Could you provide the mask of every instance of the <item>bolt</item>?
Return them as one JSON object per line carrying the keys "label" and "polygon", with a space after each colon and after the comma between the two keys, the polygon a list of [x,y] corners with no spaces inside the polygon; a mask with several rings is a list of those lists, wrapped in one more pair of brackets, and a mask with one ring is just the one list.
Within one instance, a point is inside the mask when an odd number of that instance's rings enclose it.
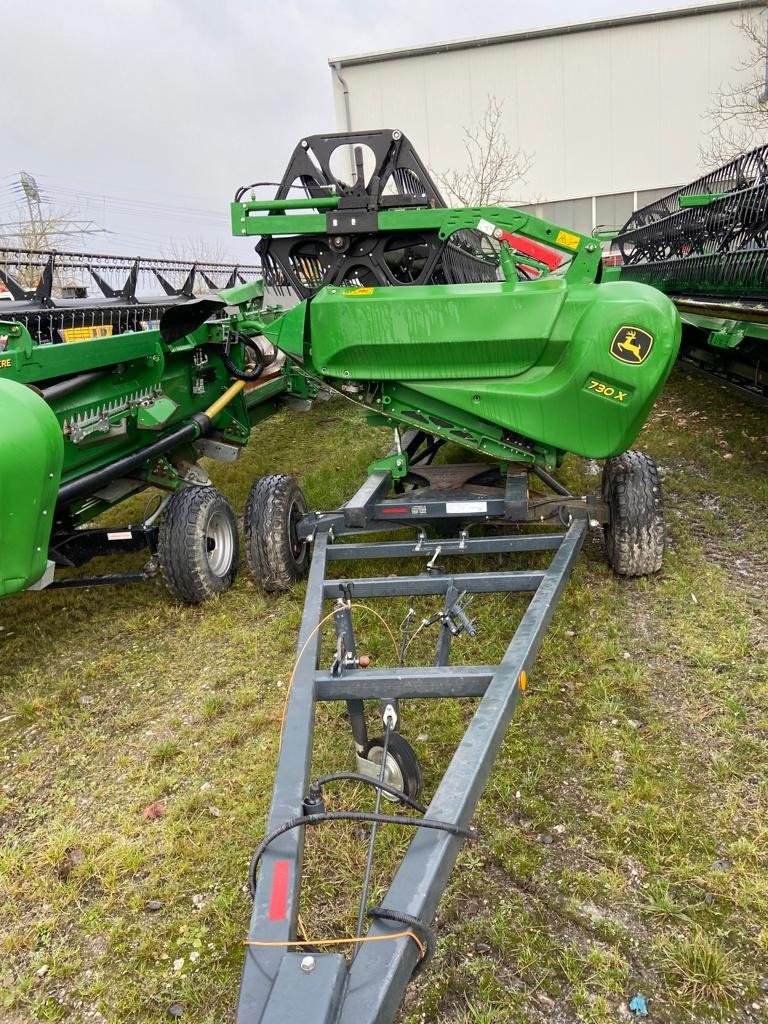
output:
{"label": "bolt", "polygon": [[398,140],[401,138],[401,134],[403,134],[398,130],[393,131],[393,132],[392,136],[394,140]]}
{"label": "bolt", "polygon": [[308,143],[306,140],[302,140],[301,142],[301,146],[303,149],[307,149],[308,147]]}
{"label": "bolt", "polygon": [[313,956],[305,956],[302,960],[300,966],[302,971],[309,973],[314,970],[315,966],[315,960]]}
{"label": "bolt", "polygon": [[590,244],[586,246],[586,250],[588,253],[592,253],[596,250],[596,246],[594,244]]}

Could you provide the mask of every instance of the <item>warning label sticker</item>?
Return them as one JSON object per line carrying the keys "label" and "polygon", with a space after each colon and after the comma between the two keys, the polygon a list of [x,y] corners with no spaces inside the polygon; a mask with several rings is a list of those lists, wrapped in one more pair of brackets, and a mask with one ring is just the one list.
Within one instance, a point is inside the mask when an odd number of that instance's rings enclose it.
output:
{"label": "warning label sticker", "polygon": [[556,244],[564,246],[571,249],[577,249],[581,240],[580,236],[576,234],[562,230],[558,232],[555,240]]}

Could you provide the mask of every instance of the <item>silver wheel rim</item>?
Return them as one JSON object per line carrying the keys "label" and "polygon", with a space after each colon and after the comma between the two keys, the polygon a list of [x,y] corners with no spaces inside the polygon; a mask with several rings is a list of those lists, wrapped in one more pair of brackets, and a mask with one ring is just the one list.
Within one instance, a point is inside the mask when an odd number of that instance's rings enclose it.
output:
{"label": "silver wheel rim", "polygon": [[231,524],[226,516],[221,511],[216,511],[211,516],[208,522],[205,535],[206,549],[206,554],[210,570],[216,577],[224,577],[228,572],[232,563],[234,548],[234,539]]}
{"label": "silver wheel rim", "polygon": [[[387,755],[385,773],[383,781],[402,792],[405,792],[405,786],[403,776],[400,768],[394,757],[389,752]],[[367,753],[366,758],[370,761],[381,766],[383,748],[379,747],[374,747]],[[382,791],[383,798],[394,802],[399,802],[397,797]]]}

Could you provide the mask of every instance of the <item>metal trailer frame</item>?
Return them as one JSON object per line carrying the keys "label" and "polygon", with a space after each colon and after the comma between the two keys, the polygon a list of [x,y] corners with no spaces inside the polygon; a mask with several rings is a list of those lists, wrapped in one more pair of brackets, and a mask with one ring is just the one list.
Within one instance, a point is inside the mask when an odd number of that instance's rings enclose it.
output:
{"label": "metal trailer frame", "polygon": [[[252,860],[250,878],[254,901],[237,1009],[238,1024],[293,1024],[297,1019],[318,1024],[384,1024],[393,1020],[414,970],[424,965],[435,943],[429,928],[463,841],[472,836],[470,822],[555,609],[590,526],[606,519],[601,502],[575,498],[553,480],[560,506],[535,519],[561,519],[559,531],[469,537],[469,526],[503,518],[506,497],[507,520],[518,523],[534,519],[529,506],[509,501],[509,481],[520,481],[520,472],[509,474],[506,491],[482,512],[483,501],[464,490],[428,490],[430,508],[425,505],[424,488],[415,490],[385,499],[394,479],[388,471],[373,472],[354,497],[338,511],[305,516],[298,531],[313,536],[313,549],[293,677],[287,700],[267,835]],[[374,821],[369,850],[369,870],[377,824],[392,816],[352,812],[327,812],[316,787],[309,790],[315,705],[319,701],[346,701],[359,761],[367,736],[363,701],[379,700],[386,729],[376,799],[379,808],[390,727],[397,728],[402,698],[480,697],[480,702],[422,818],[395,816],[417,828],[380,908],[368,913],[372,922],[350,965],[340,953],[316,951],[298,940],[297,931],[305,827],[335,817]],[[427,595],[445,595],[434,664],[428,667],[368,668],[357,658],[351,612],[355,598]],[[465,593],[521,593],[531,599],[501,661],[496,665],[449,666],[452,637],[473,626],[460,605]],[[545,571],[446,572],[437,563],[437,557],[519,552],[552,552],[551,562]],[[337,579],[328,577],[329,564],[388,558],[428,559],[422,574]],[[324,602],[335,601],[336,658],[330,671],[318,669]],[[420,448],[425,463],[434,455],[434,440],[415,430],[402,439],[417,474]],[[391,530],[395,526],[419,529],[416,541],[366,540],[364,536]],[[461,527],[454,539],[426,539],[425,520]],[[367,870],[358,923],[358,936],[365,914]],[[392,936],[392,941],[367,941]]]}

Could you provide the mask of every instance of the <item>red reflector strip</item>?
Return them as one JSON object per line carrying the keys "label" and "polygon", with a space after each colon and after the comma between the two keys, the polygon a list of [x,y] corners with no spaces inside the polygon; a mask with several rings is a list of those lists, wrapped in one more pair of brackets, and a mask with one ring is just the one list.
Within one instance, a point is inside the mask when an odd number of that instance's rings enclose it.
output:
{"label": "red reflector strip", "polygon": [[543,263],[551,270],[557,269],[564,260],[558,253],[547,247],[530,239],[517,235],[513,235],[506,231],[501,231],[500,239],[507,242],[512,248],[521,253]]}
{"label": "red reflector strip", "polygon": [[411,511],[410,507],[406,506],[392,506],[388,507],[384,507],[381,511],[386,514],[407,514]]}
{"label": "red reflector strip", "polygon": [[269,910],[269,920],[275,921],[280,920],[285,920],[287,913],[287,901],[288,885],[290,874],[290,862],[286,860],[279,860],[274,864]]}

